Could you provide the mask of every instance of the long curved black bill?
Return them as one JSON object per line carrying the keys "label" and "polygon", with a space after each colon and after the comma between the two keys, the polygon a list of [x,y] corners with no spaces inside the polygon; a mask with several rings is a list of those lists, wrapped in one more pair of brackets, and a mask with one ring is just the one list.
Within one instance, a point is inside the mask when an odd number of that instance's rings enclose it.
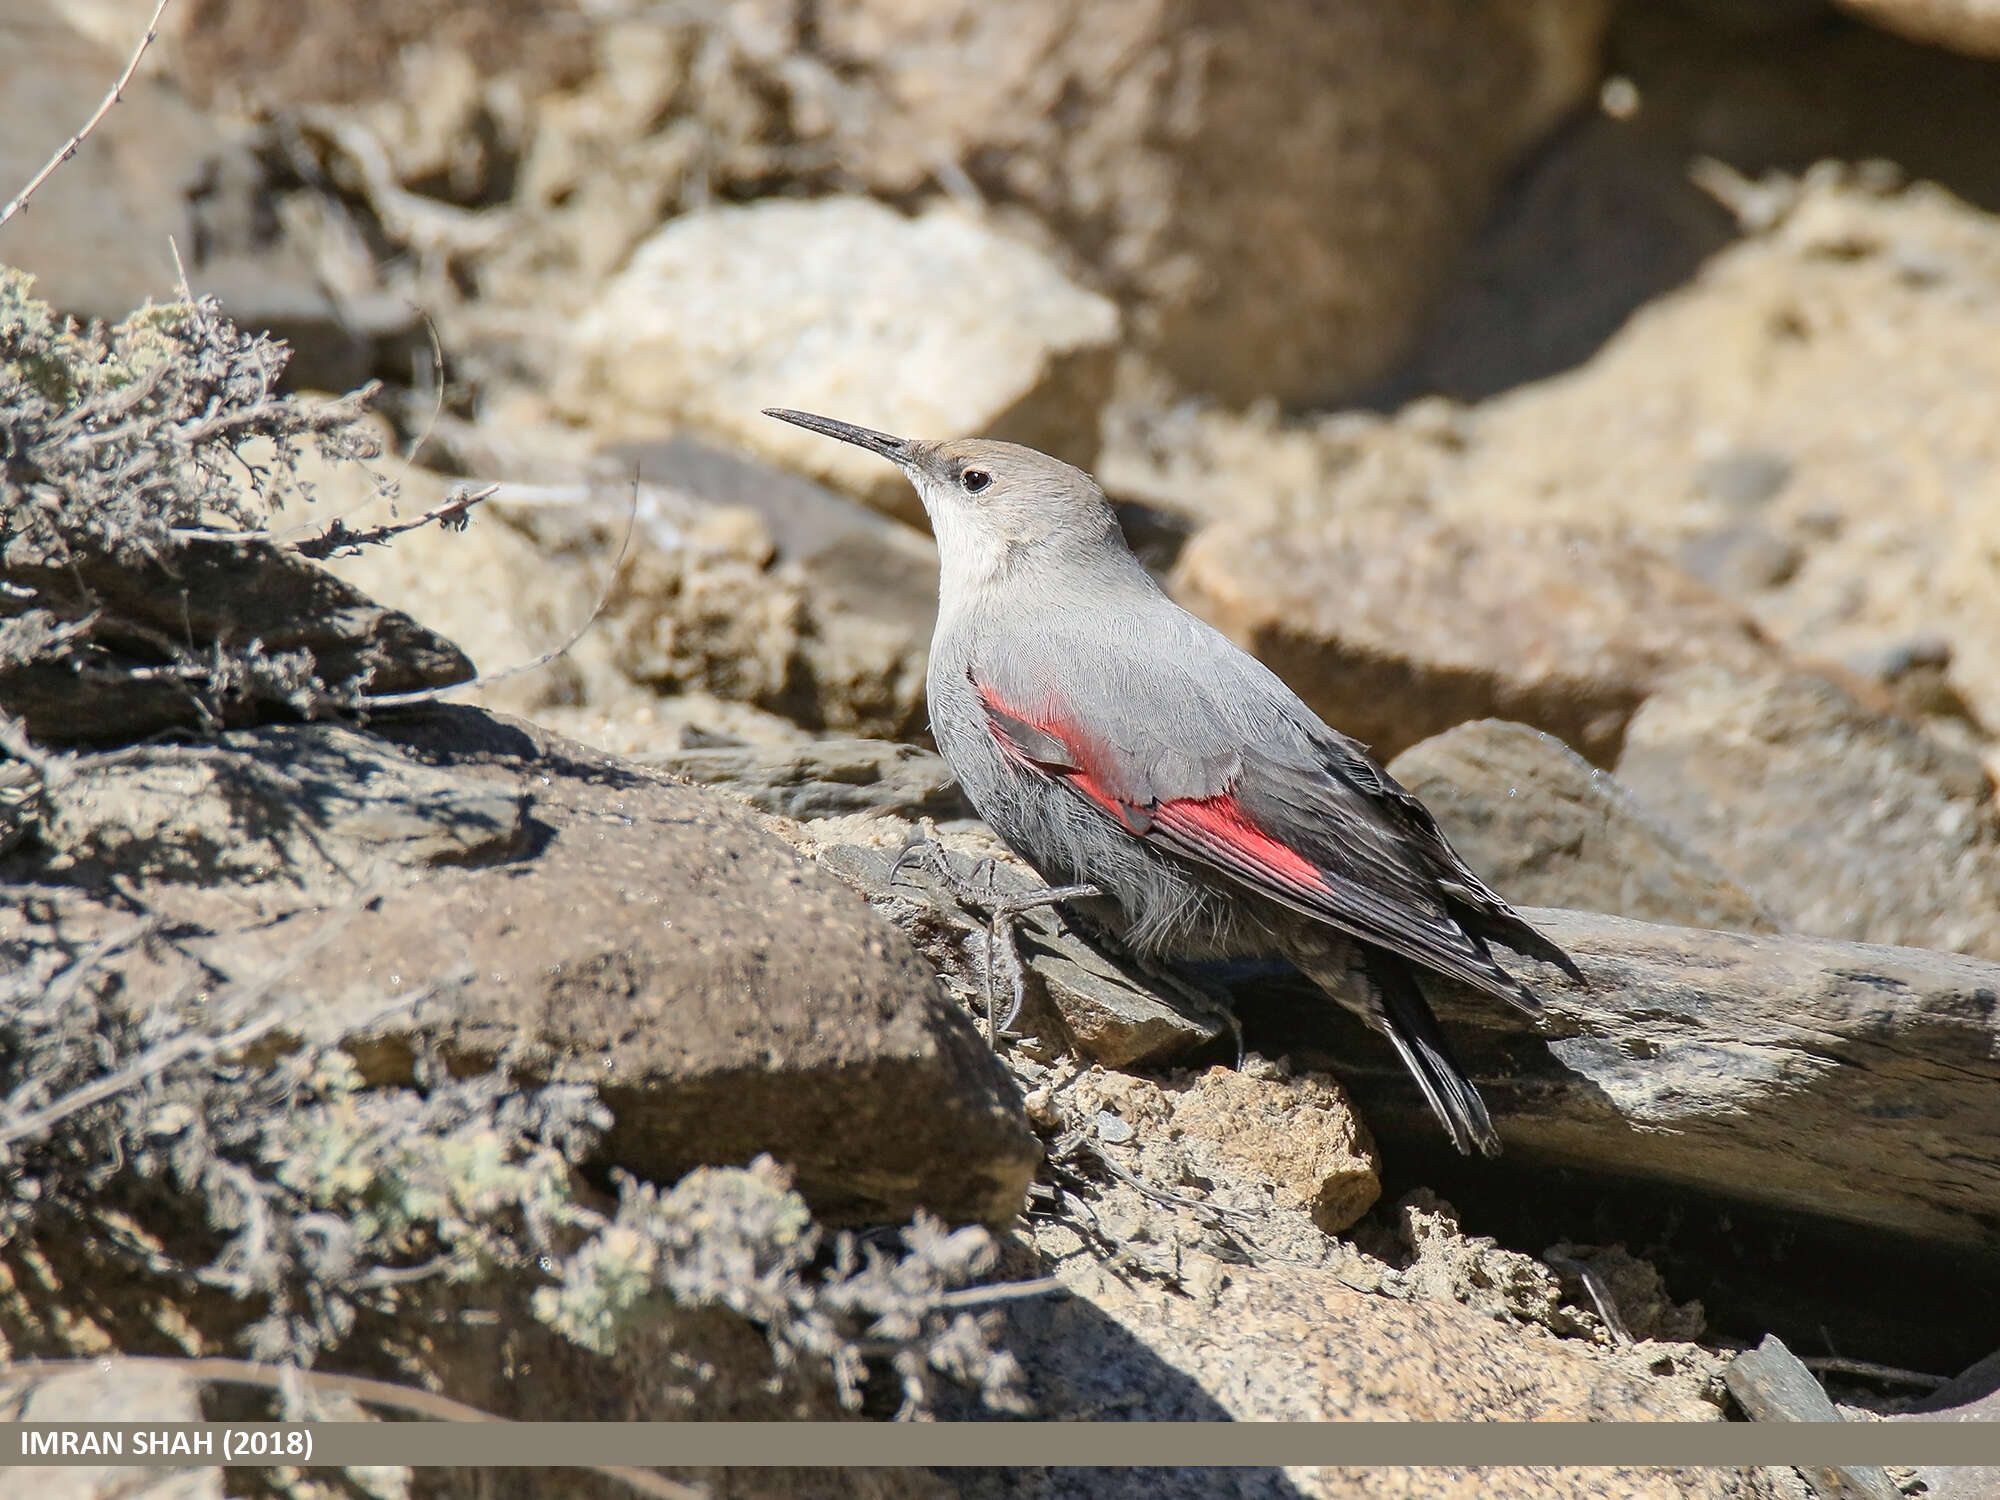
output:
{"label": "long curved black bill", "polygon": [[829,437],[869,450],[900,464],[907,455],[906,440],[876,431],[826,417],[789,409],[766,408],[763,414]]}

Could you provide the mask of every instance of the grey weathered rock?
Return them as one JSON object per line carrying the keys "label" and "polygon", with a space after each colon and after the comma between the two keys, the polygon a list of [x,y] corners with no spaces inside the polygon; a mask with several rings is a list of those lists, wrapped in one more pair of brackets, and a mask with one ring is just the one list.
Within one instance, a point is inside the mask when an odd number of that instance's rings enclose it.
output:
{"label": "grey weathered rock", "polygon": [[[1916,1403],[1910,1410],[1893,1415],[1890,1420],[2000,1423],[2000,1352],[1974,1363],[1942,1388]],[[1934,1500],[1990,1500],[2000,1492],[2000,1465],[1920,1467],[1919,1472]]]}
{"label": "grey weathered rock", "polygon": [[[1521,914],[1575,957],[1590,982],[1585,990],[1542,968],[1530,976],[1548,1011],[1540,1025],[1441,983],[1432,992],[1448,1036],[1487,1097],[1511,1157],[1677,1184],[1756,1203],[1942,1242],[1990,1248],[1993,1204],[2000,1199],[2000,966],[1953,954],[1790,936],[1746,935],[1657,926],[1586,912],[1525,908]],[[1421,1101],[1405,1095],[1396,1062],[1386,1057],[1343,1059],[1339,1072],[1379,1136],[1428,1128]]]}
{"label": "grey weathered rock", "polygon": [[606,468],[664,488],[694,507],[749,511],[760,520],[777,563],[800,582],[804,617],[793,652],[795,712],[808,722],[895,737],[921,733],[924,718],[923,675],[939,590],[936,546],[926,534],[800,475],[681,435],[666,442],[617,445],[602,455]]}
{"label": "grey weathered rock", "polygon": [[[952,1220],[1004,1223],[1015,1213],[1040,1155],[1012,1083],[903,938],[838,884],[761,830],[756,813],[726,799],[478,710],[450,709],[378,724],[373,737],[319,726],[250,730],[196,757],[206,774],[165,786],[161,764],[180,774],[183,755],[150,762],[142,751],[105,766],[88,799],[59,813],[67,844],[120,871],[156,915],[187,935],[124,955],[134,992],[166,994],[190,979],[208,988],[275,975],[293,1034],[340,1040],[374,1084],[406,1083],[414,1047],[425,1042],[461,1068],[488,1068],[497,1057],[558,1079],[594,1083],[614,1116],[601,1155],[648,1180],[668,1182],[698,1164],[740,1164],[766,1152],[793,1168],[800,1192],[833,1220],[900,1220],[921,1206]],[[118,909],[78,886],[58,901],[65,942],[119,923]],[[249,877],[308,851],[331,867],[302,880]],[[468,977],[412,1011],[382,1008],[455,969]],[[218,854],[202,843],[219,829],[279,829]],[[332,909],[338,940],[301,963],[302,943]],[[32,943],[49,915],[7,917],[9,939]],[[86,825],[135,805],[150,822],[135,830]],[[256,762],[239,787],[217,761]],[[234,881],[186,878],[219,863]],[[366,881],[378,896],[357,906],[349,893]],[[121,777],[140,791],[121,797],[108,784]],[[174,790],[207,809],[173,806]]]}
{"label": "grey weathered rock", "polygon": [[[21,1386],[10,1381],[0,1383],[0,1410],[13,1421],[77,1424],[138,1422],[187,1423],[205,1420],[198,1384],[167,1364],[107,1359],[92,1365],[44,1375]],[[224,1493],[221,1467],[150,1466],[129,1463],[93,1466],[10,1467],[4,1487],[9,1493],[44,1500],[220,1500]]]}
{"label": "grey weathered rock", "polygon": [[954,209],[936,208],[913,220],[863,198],[713,208],[674,220],[639,248],[578,328],[560,399],[608,433],[637,437],[682,424],[700,427],[920,524],[922,513],[906,479],[881,461],[760,416],[762,406],[783,405],[823,412],[902,435],[933,437],[975,432],[1020,441],[1086,465],[1097,453],[1099,411],[1108,393],[1119,316],[1111,302],[1074,286],[1039,252]]}
{"label": "grey weathered rock", "polygon": [[[703,506],[748,509],[761,518],[780,559],[807,562],[827,551],[861,540],[873,545],[894,547],[907,532],[887,517],[840,492],[787,469],[754,459],[745,453],[704,442],[685,432],[664,440],[613,443],[598,457],[606,482],[629,482],[635,473],[641,485],[659,485]],[[920,538],[935,562],[935,547]],[[928,591],[935,593],[935,576]]]}
{"label": "grey weathered rock", "polygon": [[[1754,1421],[1839,1422],[1842,1416],[1811,1371],[1774,1335],[1766,1335],[1758,1347],[1734,1359],[1724,1373],[1730,1392]],[[1801,1467],[1800,1472],[1815,1495],[1824,1500],[1899,1500],[1901,1492],[1880,1466]]]}
{"label": "grey weathered rock", "polygon": [[792,747],[731,747],[696,749],[639,756],[634,759],[702,784],[721,787],[764,811],[800,821],[878,810],[913,819],[921,817],[953,818],[971,815],[942,757],[913,745],[863,739],[824,739]]}
{"label": "grey weathered rock", "polygon": [[1281,524],[1214,524],[1190,540],[1173,575],[1176,597],[1270,665],[1327,721],[1390,759],[1420,740],[1473,718],[1507,718],[1549,731],[1599,765],[1614,760],[1630,716],[1660,679],[1676,668],[1702,659],[1751,666],[1772,660],[1774,650],[1744,613],[1645,548],[1572,530],[1449,522],[1404,510],[1379,508]]}
{"label": "grey weathered rock", "polygon": [[1791,928],[1824,936],[1964,951],[2000,959],[2000,816],[1985,769],[1974,755],[1950,747],[1909,722],[1868,708],[1825,677],[1803,673],[1740,675],[1709,667],[1665,682],[1633,719],[1617,768],[1619,779],[1692,845],[1756,895]]}
{"label": "grey weathered rock", "polygon": [[1705,858],[1684,845],[1610,774],[1593,767],[1554,737],[1516,723],[1480,719],[1414,745],[1390,763],[1389,771],[1422,800],[1475,872],[1517,904],[1573,907],[1675,925],[1748,931],[1775,931],[1778,925],[1763,905]]}
{"label": "grey weathered rock", "polygon": [[[1038,991],[1051,1007],[1055,1041],[1070,1043],[1088,1056],[1115,1067],[1168,1060],[1218,1037],[1229,1023],[1215,1003],[1193,993],[1177,993],[1174,1002],[1162,997],[1158,978],[1139,974],[1072,929],[1054,907],[1039,907],[1021,915],[1017,925],[1019,955],[1026,966],[1029,1007],[1016,1024],[1032,1030],[1043,1013],[1037,1005]],[[984,1009],[989,961],[987,923],[961,909],[949,891],[924,869],[907,867],[893,886],[888,880],[891,853],[848,843],[825,848],[817,857],[825,867],[854,886],[917,941],[929,960],[977,1008]],[[995,889],[1004,894],[1039,888],[1040,882],[998,859],[990,868]],[[992,986],[1002,1012],[1011,1002],[1011,988],[1002,970],[995,970]],[[974,863],[960,854],[953,862],[960,877],[969,875]]]}
{"label": "grey weathered rock", "polygon": [[229,734],[206,746],[134,746],[107,760],[86,761],[54,787],[39,832],[50,853],[45,868],[71,880],[117,874],[149,882],[272,884],[325,895],[343,895],[378,862],[411,867],[502,863],[527,841],[527,796],[519,788],[424,765],[353,729],[323,724]]}

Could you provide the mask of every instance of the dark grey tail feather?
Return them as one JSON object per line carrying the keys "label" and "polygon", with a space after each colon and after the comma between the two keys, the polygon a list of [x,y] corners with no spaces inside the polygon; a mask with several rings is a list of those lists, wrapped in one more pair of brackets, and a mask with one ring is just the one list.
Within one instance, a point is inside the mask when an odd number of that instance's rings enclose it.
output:
{"label": "dark grey tail feather", "polygon": [[1480,1094],[1452,1056],[1426,998],[1404,960],[1372,947],[1366,951],[1366,968],[1381,1000],[1385,1033],[1461,1155],[1499,1156],[1502,1145]]}

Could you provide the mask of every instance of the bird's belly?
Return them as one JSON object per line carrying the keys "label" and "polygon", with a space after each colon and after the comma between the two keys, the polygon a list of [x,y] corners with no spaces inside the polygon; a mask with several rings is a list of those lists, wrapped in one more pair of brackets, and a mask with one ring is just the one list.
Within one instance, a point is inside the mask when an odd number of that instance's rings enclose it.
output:
{"label": "bird's belly", "polygon": [[1020,769],[996,757],[995,776],[980,791],[967,784],[968,798],[1000,838],[1051,885],[1094,884],[1103,898],[1072,903],[1085,919],[1143,954],[1182,959],[1257,955],[1276,951],[1258,897],[1226,886],[1220,879],[1142,842],[1061,782]]}

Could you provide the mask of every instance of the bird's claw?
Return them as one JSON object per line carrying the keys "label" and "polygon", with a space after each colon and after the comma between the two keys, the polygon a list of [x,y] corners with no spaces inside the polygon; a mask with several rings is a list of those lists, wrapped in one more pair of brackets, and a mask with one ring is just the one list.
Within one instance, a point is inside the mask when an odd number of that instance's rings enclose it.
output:
{"label": "bird's claw", "polygon": [[[936,839],[919,839],[905,845],[892,864],[889,879],[894,884],[904,869],[915,866],[930,874],[963,906],[985,915],[988,929],[984,971],[985,1006],[989,1044],[997,1048],[999,1037],[1008,1036],[1026,1001],[1026,967],[1018,951],[1016,929],[1018,918],[1026,912],[1068,901],[1100,897],[1101,888],[1087,883],[1007,893],[998,890],[998,862],[989,856],[976,861],[969,875],[961,876],[951,865],[949,854]],[[1009,1008],[1001,1017],[995,990],[995,971],[1004,971],[1011,993]]]}

